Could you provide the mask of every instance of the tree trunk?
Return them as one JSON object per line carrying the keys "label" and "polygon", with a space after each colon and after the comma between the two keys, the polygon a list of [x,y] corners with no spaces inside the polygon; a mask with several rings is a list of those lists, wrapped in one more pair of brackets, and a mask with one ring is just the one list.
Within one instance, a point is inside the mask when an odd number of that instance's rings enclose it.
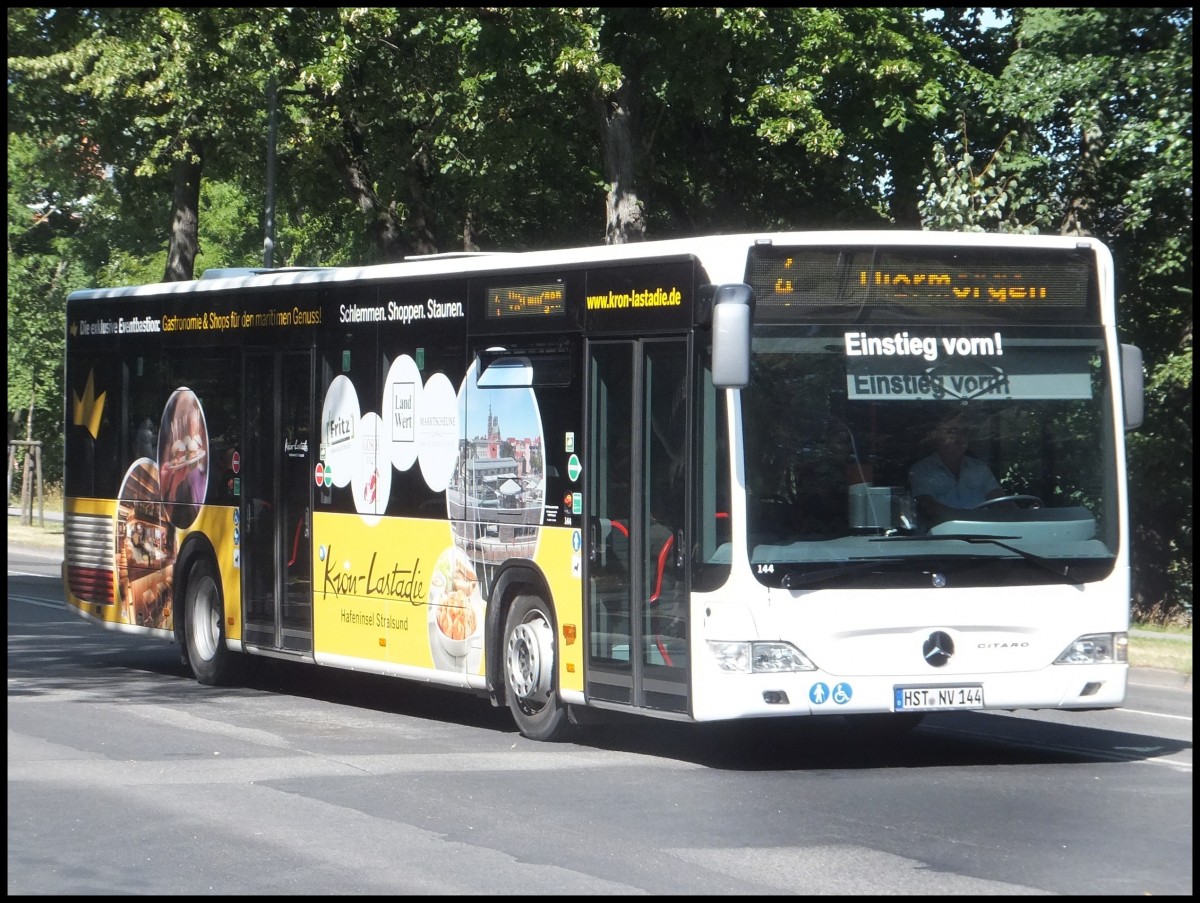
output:
{"label": "tree trunk", "polygon": [[165,282],[192,280],[194,274],[195,259],[198,251],[198,224],[201,176],[203,165],[203,145],[198,138],[188,139],[184,157],[173,164],[173,176],[172,221],[167,263],[164,275]]}
{"label": "tree trunk", "polygon": [[634,91],[628,81],[623,81],[617,91],[606,97],[597,97],[594,101],[601,137],[602,165],[609,188],[606,198],[605,244],[617,244],[643,241],[646,237],[646,229],[642,208],[635,189],[635,126],[630,100]]}
{"label": "tree trunk", "polygon": [[[32,445],[26,445],[25,450],[22,473],[21,508],[19,521],[21,525],[32,525],[32,458],[33,460]],[[31,390],[30,402],[27,416],[26,441],[32,442],[32,434],[33,418],[36,402],[36,384]]]}
{"label": "tree trunk", "polygon": [[395,206],[383,203],[376,193],[360,130],[349,116],[343,119],[344,143],[330,147],[330,154],[350,198],[362,213],[366,227],[383,262],[402,260],[406,253],[400,221],[396,214]]}
{"label": "tree trunk", "polygon": [[[897,228],[920,229],[922,225],[920,213],[922,167],[924,163],[902,150],[891,155],[892,183],[892,191],[889,201],[889,212]],[[930,136],[925,142],[926,146],[934,140]]]}
{"label": "tree trunk", "polygon": [[1104,154],[1104,142],[1099,136],[1100,132],[1084,128],[1082,132],[1079,149],[1079,159],[1070,191],[1067,206],[1060,228],[1063,235],[1074,236],[1092,236],[1094,222],[1093,199],[1098,196],[1099,162]]}
{"label": "tree trunk", "polygon": [[432,224],[435,220],[434,214],[426,200],[425,183],[423,167],[419,167],[410,173],[409,184],[409,216],[407,226],[414,245],[414,254],[433,254],[439,251]]}
{"label": "tree trunk", "polygon": [[480,249],[475,240],[476,236],[474,225],[474,218],[472,212],[468,211],[464,219],[463,230],[463,246],[462,250],[466,252],[478,252]]}

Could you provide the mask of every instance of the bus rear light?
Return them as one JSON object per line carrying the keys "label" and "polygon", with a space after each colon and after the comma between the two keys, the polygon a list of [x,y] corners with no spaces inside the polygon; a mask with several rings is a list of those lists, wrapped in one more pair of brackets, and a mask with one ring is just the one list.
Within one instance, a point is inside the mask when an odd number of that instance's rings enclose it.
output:
{"label": "bus rear light", "polygon": [[709,640],[708,645],[720,668],[728,672],[759,673],[774,673],[816,670],[816,666],[797,648],[786,642],[730,642]]}
{"label": "bus rear light", "polygon": [[1078,638],[1070,644],[1056,660],[1054,664],[1102,664],[1127,662],[1128,637],[1126,633],[1087,634]]}

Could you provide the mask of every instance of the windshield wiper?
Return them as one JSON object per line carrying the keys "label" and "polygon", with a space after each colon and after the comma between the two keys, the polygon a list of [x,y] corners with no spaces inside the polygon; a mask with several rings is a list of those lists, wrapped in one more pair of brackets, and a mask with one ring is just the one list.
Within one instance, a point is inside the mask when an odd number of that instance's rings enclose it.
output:
{"label": "windshield wiper", "polygon": [[960,541],[972,544],[992,544],[1011,552],[1037,565],[1061,578],[1071,585],[1081,586],[1083,582],[1070,576],[1070,566],[1060,566],[1043,557],[1013,545],[1005,541],[1022,538],[1017,536],[978,534],[939,534],[920,536],[892,536],[873,538],[871,542],[940,541]]}
{"label": "windshield wiper", "polygon": [[800,573],[794,572],[788,572],[781,578],[781,586],[785,589],[791,589],[816,584],[851,574],[872,570],[879,567],[884,561],[880,559],[871,559],[867,561],[858,561],[820,570]]}

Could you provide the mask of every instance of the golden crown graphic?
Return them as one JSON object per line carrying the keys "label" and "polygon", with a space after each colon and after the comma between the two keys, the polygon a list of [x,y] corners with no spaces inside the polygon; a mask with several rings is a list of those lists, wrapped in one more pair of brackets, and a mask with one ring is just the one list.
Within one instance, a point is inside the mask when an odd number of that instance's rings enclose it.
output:
{"label": "golden crown graphic", "polygon": [[101,392],[99,396],[95,395],[94,378],[94,370],[89,372],[82,399],[72,390],[72,400],[73,424],[84,426],[95,440],[99,431],[106,396],[107,392]]}

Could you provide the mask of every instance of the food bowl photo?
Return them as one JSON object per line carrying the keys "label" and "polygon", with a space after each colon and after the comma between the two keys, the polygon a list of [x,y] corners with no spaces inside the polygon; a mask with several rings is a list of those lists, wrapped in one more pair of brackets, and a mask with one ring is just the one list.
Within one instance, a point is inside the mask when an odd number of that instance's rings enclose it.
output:
{"label": "food bowl photo", "polygon": [[432,571],[428,597],[431,622],[431,641],[452,657],[461,658],[467,655],[471,647],[471,639],[478,636],[482,627],[482,602],[479,596],[478,577],[468,557],[459,549],[450,546],[440,555]]}
{"label": "food bowl photo", "polygon": [[442,595],[434,607],[434,618],[437,630],[436,634],[444,650],[450,655],[456,658],[466,656],[470,648],[470,639],[477,632],[479,625],[479,618],[473,599],[454,589]]}

